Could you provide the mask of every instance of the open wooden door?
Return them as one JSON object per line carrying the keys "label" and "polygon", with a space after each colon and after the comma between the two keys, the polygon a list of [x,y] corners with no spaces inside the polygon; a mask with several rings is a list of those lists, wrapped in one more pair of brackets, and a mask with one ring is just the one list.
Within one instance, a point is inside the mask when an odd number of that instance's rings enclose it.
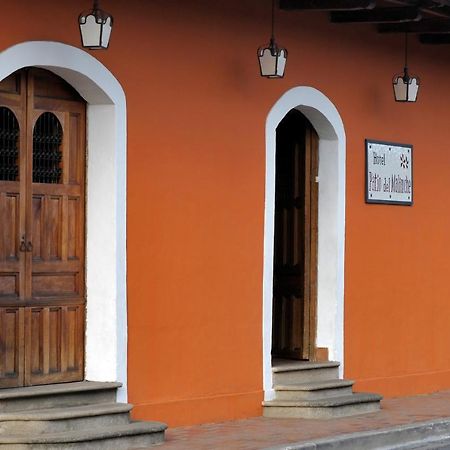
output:
{"label": "open wooden door", "polygon": [[84,370],[85,242],[85,103],[73,89],[57,76],[44,70],[30,68],[19,71],[0,83],[0,211],[3,225],[0,230],[0,387],[7,387],[83,380]]}
{"label": "open wooden door", "polygon": [[318,137],[312,126],[304,116],[296,110],[291,110],[277,127],[276,146],[276,177],[275,222],[273,288],[273,323],[272,356],[278,357],[309,360],[314,359],[316,326],[317,231],[318,191],[317,179],[318,171]]}

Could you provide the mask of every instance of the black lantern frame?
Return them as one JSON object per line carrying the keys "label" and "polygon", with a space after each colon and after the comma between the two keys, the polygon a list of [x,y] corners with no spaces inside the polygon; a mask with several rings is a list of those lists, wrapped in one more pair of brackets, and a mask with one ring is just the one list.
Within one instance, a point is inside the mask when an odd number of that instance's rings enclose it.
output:
{"label": "black lantern frame", "polygon": [[283,78],[284,76],[286,62],[288,53],[286,49],[278,46],[275,40],[274,30],[275,26],[275,0],[272,0],[272,27],[271,38],[269,44],[261,47],[258,49],[257,53],[260,69],[260,73],[262,77],[271,78]]}
{"label": "black lantern frame", "polygon": [[420,81],[419,77],[410,75],[408,68],[408,34],[406,31],[405,36],[405,63],[403,73],[394,76],[392,83],[393,84],[394,96],[396,102],[401,102],[405,103],[408,102],[412,103],[417,101],[418,92],[420,87]]}
{"label": "black lantern frame", "polygon": [[111,14],[103,10],[99,6],[99,0],[94,0],[92,9],[88,11],[83,11],[79,16],[79,23],[81,42],[83,47],[91,50],[108,49],[114,20]]}

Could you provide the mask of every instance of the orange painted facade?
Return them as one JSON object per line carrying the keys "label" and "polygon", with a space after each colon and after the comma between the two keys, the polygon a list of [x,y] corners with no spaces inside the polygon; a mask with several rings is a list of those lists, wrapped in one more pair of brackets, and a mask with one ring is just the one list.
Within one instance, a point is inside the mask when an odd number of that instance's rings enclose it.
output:
{"label": "orange painted facade", "polygon": [[[390,78],[402,70],[403,54],[401,36],[377,34],[370,26],[331,25],[322,13],[279,12],[277,37],[290,51],[284,80],[266,80],[259,76],[255,50],[269,38],[270,3],[253,0],[225,2],[197,1],[104,1],[104,6],[116,18],[109,51],[93,53],[121,82],[127,98],[128,141],[127,234],[128,308],[128,389],[130,402],[135,403],[135,417],[165,421],[171,426],[216,421],[260,415],[263,396],[262,373],[262,300],[265,180],[265,120],[274,103],[293,86],[313,86],[331,99],[342,117],[347,137],[346,156],[345,309],[344,324],[345,376],[356,380],[356,389],[396,396],[450,389],[450,286],[448,282],[450,242],[449,177],[450,160],[448,115],[450,94],[448,49],[422,45],[412,40],[410,59],[411,71],[420,75],[422,83],[417,104],[394,103]],[[414,205],[410,207],[369,205],[364,202],[365,137],[414,145]],[[80,46],[76,18],[86,2],[21,2],[8,2],[3,14],[11,28],[0,35],[0,50],[27,40],[50,40]]]}

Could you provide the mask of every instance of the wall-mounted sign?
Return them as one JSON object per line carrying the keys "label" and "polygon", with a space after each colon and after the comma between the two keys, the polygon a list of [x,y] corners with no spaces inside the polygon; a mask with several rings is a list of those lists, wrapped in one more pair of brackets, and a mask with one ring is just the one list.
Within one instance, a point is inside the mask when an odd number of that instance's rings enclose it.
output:
{"label": "wall-mounted sign", "polygon": [[366,139],[365,143],[366,147],[366,203],[375,203],[409,205],[413,205],[413,180],[412,176],[413,172],[413,149],[412,145],[385,142]]}

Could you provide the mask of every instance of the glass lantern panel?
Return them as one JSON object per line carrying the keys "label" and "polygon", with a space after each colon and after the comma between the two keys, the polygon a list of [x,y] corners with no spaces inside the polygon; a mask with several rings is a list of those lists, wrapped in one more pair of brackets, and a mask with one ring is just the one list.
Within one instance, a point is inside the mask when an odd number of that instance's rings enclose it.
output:
{"label": "glass lantern panel", "polygon": [[283,49],[281,49],[279,53],[278,59],[277,70],[277,74],[279,77],[283,77],[284,75],[285,67],[287,58],[286,55],[286,51]]}
{"label": "glass lantern panel", "polygon": [[271,52],[269,48],[265,48],[259,55],[259,59],[261,71],[262,76],[270,77],[276,76],[277,73],[276,68],[277,59],[276,56],[272,56]]}
{"label": "glass lantern panel", "polygon": [[80,23],[80,27],[82,38],[82,43],[84,47],[100,47],[101,44],[100,39],[101,39],[102,25],[97,23],[94,15],[88,15],[85,19],[85,23]]}
{"label": "glass lantern panel", "polygon": [[107,17],[105,24],[103,25],[102,36],[101,41],[102,39],[101,45],[103,48],[107,48],[109,44],[110,37],[112,28],[111,17]]}
{"label": "glass lantern panel", "polygon": [[416,78],[412,78],[410,81],[408,92],[408,101],[412,102],[416,102],[419,86]]}
{"label": "glass lantern panel", "polygon": [[397,77],[393,84],[394,88],[395,100],[398,101],[407,101],[407,84],[404,82],[402,77]]}

